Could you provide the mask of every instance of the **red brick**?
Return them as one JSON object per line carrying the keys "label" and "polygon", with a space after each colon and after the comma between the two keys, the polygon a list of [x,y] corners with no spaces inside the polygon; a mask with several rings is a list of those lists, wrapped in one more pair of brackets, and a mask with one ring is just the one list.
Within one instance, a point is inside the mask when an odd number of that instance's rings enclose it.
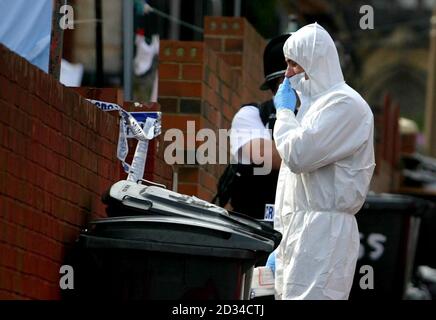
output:
{"label": "red brick", "polygon": [[112,181],[99,177],[98,191],[98,194],[102,195],[105,192],[110,188],[113,183],[112,182]]}
{"label": "red brick", "polygon": [[11,51],[8,48],[8,50],[2,62],[3,62],[4,70],[4,74],[7,78],[11,79],[13,75],[14,71],[12,62],[13,56],[17,55]]}
{"label": "red brick", "polygon": [[162,96],[188,97],[201,97],[201,82],[193,82],[171,81],[159,81],[159,95]]}
{"label": "red brick", "polygon": [[[0,145],[5,148],[10,149],[9,144],[10,139],[9,135],[12,134],[12,130],[10,130],[7,126],[3,126],[3,128],[0,128],[1,131],[0,132],[1,133],[0,138]],[[8,152],[10,152],[9,149]],[[4,168],[6,167],[1,167]]]}
{"label": "red brick", "polygon": [[19,60],[23,59],[17,55],[13,54],[14,55],[10,55],[10,62],[9,60],[10,67],[13,71],[13,72],[9,78],[12,81],[18,84],[19,78],[18,72],[19,74],[21,71],[18,65]]}
{"label": "red brick", "polygon": [[102,143],[102,155],[108,159],[110,160],[114,159],[114,158],[116,154],[116,146],[106,140],[103,140]]}
{"label": "red brick", "polygon": [[216,67],[217,65],[218,55],[213,51],[211,49],[207,49],[205,53],[205,60],[204,62],[205,68],[209,68],[212,72],[216,72],[217,71]]}
{"label": "red brick", "polygon": [[216,123],[217,126],[219,123],[214,122],[218,119],[217,114],[219,113],[217,109],[213,106],[209,104],[208,104],[204,106],[203,110],[203,114],[204,116],[209,122]]}
{"label": "red brick", "polygon": [[98,174],[106,178],[110,178],[111,174],[110,171],[111,163],[109,160],[102,158],[101,158],[97,160],[98,166]]}
{"label": "red brick", "polygon": [[200,182],[201,186],[205,187],[211,191],[213,192],[216,191],[217,179],[209,173],[207,172],[203,169],[201,169],[200,172]]}
{"label": "red brick", "polygon": [[0,76],[0,98],[7,100],[8,94],[9,96],[9,91],[10,81],[3,76]]}
{"label": "red brick", "polygon": [[2,257],[0,261],[0,265],[11,268],[15,268],[16,266],[16,253],[15,248],[9,245],[0,242],[0,256]]}
{"label": "red brick", "polygon": [[218,90],[218,79],[215,73],[210,72],[208,76],[207,82],[209,87],[216,91]]}
{"label": "red brick", "polygon": [[75,141],[81,144],[85,144],[87,142],[80,139],[84,136],[82,136],[82,132],[85,128],[78,122],[77,121],[73,121],[71,125],[72,127],[72,134],[71,138]]}
{"label": "red brick", "polygon": [[[15,300],[20,300],[19,296],[16,294],[10,291],[8,291],[1,289],[1,284],[0,286],[0,300],[6,300],[4,301]],[[0,274],[1,274],[1,270],[0,269]],[[0,276],[1,278],[1,275]]]}
{"label": "red brick", "polygon": [[175,80],[179,79],[179,72],[180,68],[179,64],[173,63],[163,63],[159,65],[159,79],[175,79]]}
{"label": "red brick", "polygon": [[68,224],[65,224],[62,229],[62,242],[65,243],[73,243],[77,238],[80,232],[79,228],[72,226]]}
{"label": "red brick", "polygon": [[[5,125],[9,127],[10,123],[10,119],[13,115],[14,106],[0,99],[0,109],[2,113],[2,115],[0,118],[0,123],[4,123]],[[0,85],[1,87],[1,83]],[[0,141],[1,143],[1,139]]]}
{"label": "red brick", "polygon": [[31,67],[29,63],[24,59],[19,58],[21,59],[17,59],[15,68],[20,71],[16,73],[18,78],[17,82],[19,86],[20,86],[24,89],[27,89],[27,85],[29,81],[29,68]]}
{"label": "red brick", "polygon": [[24,110],[24,113],[25,111],[27,116],[27,111],[31,100],[30,97],[29,93],[24,89],[20,89],[16,105],[20,110]]}
{"label": "red brick", "polygon": [[242,54],[238,53],[222,53],[219,55],[222,60],[223,60],[229,65],[234,67],[238,67],[242,66]]}
{"label": "red brick", "polygon": [[[19,200],[24,200],[20,198],[20,195],[23,195],[23,190],[19,187],[24,187],[23,183],[20,180],[13,176],[9,174],[10,175],[6,175],[6,183],[7,187],[5,191],[5,194],[10,197]],[[24,194],[24,196],[28,196],[26,195]]]}
{"label": "red brick", "polygon": [[230,103],[229,103],[231,108],[236,111],[237,110],[238,110],[242,103],[241,100],[241,98],[238,93],[232,92],[230,98]]}
{"label": "red brick", "polygon": [[118,104],[122,105],[124,101],[122,89],[118,88],[101,88],[81,87],[73,88],[73,90],[80,94],[84,98],[97,100],[109,102]]}
{"label": "red brick", "polygon": [[221,95],[226,103],[229,103],[230,101],[230,93],[231,89],[224,84],[222,84],[221,87]]}
{"label": "red brick", "polygon": [[29,135],[29,129],[31,126],[31,122],[27,114],[22,112],[18,109],[15,109],[11,115],[10,127],[14,129],[14,133],[13,138],[18,141],[18,145],[19,146],[15,145],[15,152],[18,152],[18,149],[23,150],[25,145],[23,144],[28,143],[27,139]]}
{"label": "red brick", "polygon": [[180,182],[185,183],[198,183],[199,173],[199,168],[195,167],[180,167],[178,171],[178,178]]}
{"label": "red brick", "polygon": [[18,245],[17,241],[17,237],[18,237],[21,232],[22,234],[22,229],[14,224],[3,222],[6,230],[6,236],[5,234],[6,242],[9,244],[13,246]]}
{"label": "red brick", "polygon": [[[7,151],[0,143],[0,172],[5,171],[6,171],[8,158],[8,154],[11,152]],[[0,125],[0,133],[2,132],[1,123]],[[0,192],[1,194],[1,190],[0,188]]]}
{"label": "red brick", "polygon": [[[118,136],[118,126],[115,118],[111,116],[106,113],[101,112],[97,114],[97,130],[100,136],[106,138],[111,141],[115,142]],[[117,130],[112,129],[117,127]]]}
{"label": "red brick", "polygon": [[[222,61],[221,61],[219,65],[219,69],[218,73],[219,77],[226,85],[231,86],[232,82],[232,73],[230,66]],[[236,90],[236,88],[233,89]]]}
{"label": "red brick", "polygon": [[[80,207],[81,208],[85,210],[90,210],[91,208],[91,200],[92,196],[91,193],[83,190],[79,195],[79,200],[78,204]],[[75,224],[79,226],[83,223],[82,218],[82,214],[81,216],[80,211],[76,210],[76,217]]]}
{"label": "red brick", "polygon": [[24,294],[29,297],[32,298],[36,298],[37,296],[37,289],[40,285],[40,281],[39,281],[35,278],[29,275],[21,275],[22,289]]}
{"label": "red brick", "polygon": [[51,76],[41,71],[42,72],[38,72],[37,76],[36,91],[36,95],[40,97],[43,101],[49,104],[50,88],[50,82],[49,80]]}
{"label": "red brick", "polygon": [[17,202],[13,201],[8,201],[8,204],[9,218],[11,222],[17,225],[24,225],[24,220],[25,210],[26,210],[24,206],[18,204]]}
{"label": "red brick", "polygon": [[204,188],[199,188],[198,191],[198,196],[199,198],[204,200],[210,202],[212,201],[215,194]]}
{"label": "red brick", "polygon": [[215,108],[220,109],[222,101],[220,100],[222,100],[216,92],[216,88],[208,88],[208,89],[204,98],[211,106]]}
{"label": "red brick", "polygon": [[227,120],[231,122],[233,118],[234,114],[230,108],[223,108],[223,111],[222,109],[223,114],[226,119]]}
{"label": "red brick", "polygon": [[61,298],[61,290],[58,284],[56,285],[49,285],[49,289],[48,293],[50,301],[51,300],[60,300]]}
{"label": "red brick", "polygon": [[78,220],[77,216],[79,215],[79,209],[77,206],[70,203],[64,200],[61,207],[62,211],[61,216],[61,220],[58,221],[58,227],[56,227],[55,232],[60,234],[56,238],[58,241],[65,242],[66,237],[70,237],[72,233],[76,233],[71,230],[75,230],[77,225],[76,221]]}
{"label": "red brick", "polygon": [[165,98],[159,97],[159,102],[162,108],[162,111],[166,113],[176,113],[178,110],[178,99],[170,98]]}
{"label": "red brick", "polygon": [[28,252],[26,252],[23,256],[23,269],[22,271],[27,274],[36,275],[37,273],[38,263],[39,257],[35,254]]}
{"label": "red brick", "polygon": [[196,130],[200,129],[200,116],[192,115],[163,115],[162,123],[163,123],[164,130],[175,128],[181,129],[184,132],[186,132],[187,126],[187,122],[190,121],[194,121]]}
{"label": "red brick", "polygon": [[4,96],[5,97],[3,97],[5,101],[11,104],[15,104],[17,99],[17,85],[8,79],[1,84],[6,87],[4,87],[4,93],[3,91]]}
{"label": "red brick", "polygon": [[48,106],[46,109],[46,111],[45,124],[53,129],[57,131],[61,131],[62,127],[61,113],[57,110],[53,108]]}
{"label": "red brick", "polygon": [[234,39],[230,38],[224,40],[224,47],[226,52],[242,52],[244,43],[242,39]]}
{"label": "red brick", "polygon": [[62,115],[62,117],[61,134],[66,137],[71,137],[72,133],[72,123],[71,119],[64,115]]}
{"label": "red brick", "polygon": [[9,55],[9,53],[6,48],[2,44],[0,47],[0,75],[7,76],[9,77],[9,73],[7,69],[8,67],[7,63],[7,59]]}
{"label": "red brick", "polygon": [[[79,165],[83,168],[89,168],[89,159],[90,159],[92,155],[89,150],[81,145],[80,146],[77,151],[79,156]],[[111,146],[113,146],[109,143],[106,143]],[[113,155],[109,155],[110,158]],[[86,139],[85,137],[84,141]],[[81,141],[83,141],[82,139]]]}
{"label": "red brick", "polygon": [[71,90],[64,90],[63,95],[62,103],[64,106],[64,112],[69,116],[75,120],[78,120],[78,110],[80,106],[78,105],[79,101],[79,95],[73,91]]}
{"label": "red brick", "polygon": [[182,67],[182,78],[185,80],[202,80],[203,76],[203,70],[202,65],[198,65],[184,64]]}
{"label": "red brick", "polygon": [[[57,300],[56,296],[54,295],[52,287],[54,286],[52,285],[51,285],[47,282],[42,282],[40,286],[38,288],[38,293],[37,297],[38,299],[47,300]],[[59,277],[58,276],[56,280],[58,280]],[[59,286],[56,287],[59,289]],[[55,279],[50,279],[53,280]]]}
{"label": "red brick", "polygon": [[52,131],[50,131],[49,138],[49,145],[51,149],[55,152],[60,155],[65,155],[66,151],[66,145],[68,142],[66,141],[66,137],[62,135],[58,132]]}
{"label": "red brick", "polygon": [[0,266],[0,288],[3,289],[11,291],[16,289],[18,288],[14,288],[13,283],[13,279],[15,272],[11,270],[4,267]]}
{"label": "red brick", "polygon": [[223,51],[223,40],[220,38],[205,37],[204,41],[207,46],[211,49],[218,52]]}
{"label": "red brick", "polygon": [[198,190],[198,184],[179,183],[177,192],[188,195],[192,195],[197,196]]}

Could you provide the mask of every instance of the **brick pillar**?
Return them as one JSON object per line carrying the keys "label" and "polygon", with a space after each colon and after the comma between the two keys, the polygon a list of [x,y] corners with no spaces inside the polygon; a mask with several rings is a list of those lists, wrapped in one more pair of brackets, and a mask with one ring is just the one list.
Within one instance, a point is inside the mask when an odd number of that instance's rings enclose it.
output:
{"label": "brick pillar", "polygon": [[259,87],[263,82],[264,77],[263,72],[263,52],[267,42],[260,36],[248,21],[243,18],[227,17],[205,17],[205,27],[204,40],[227,64],[231,66],[232,72],[239,74],[241,78],[241,89],[240,94],[243,103],[254,102],[261,102],[271,97],[270,93],[259,90]]}
{"label": "brick pillar", "polygon": [[[196,132],[203,126],[201,122],[202,89],[203,67],[203,51],[204,47],[202,42],[176,41],[172,41],[162,40],[160,44],[159,87],[159,101],[163,115],[162,123],[163,127],[163,135],[169,130],[174,129],[178,129],[182,131],[184,136],[184,145],[183,150],[179,150],[185,155],[190,154],[195,156],[195,136],[187,137],[187,122],[194,123]],[[159,149],[163,160],[162,165],[165,169],[172,176],[174,171],[179,173],[178,183],[176,187],[177,191],[185,194],[198,196],[198,165],[194,162],[186,163],[189,157],[185,156],[185,165],[177,164],[171,166],[166,163],[164,157],[164,153],[171,141],[163,142]]]}
{"label": "brick pillar", "polygon": [[[159,88],[159,101],[163,114],[163,136],[169,129],[179,129],[185,135],[183,152],[185,155],[184,164],[171,166],[163,164],[167,169],[178,172],[178,180],[177,191],[185,194],[194,195],[206,200],[211,200],[216,192],[216,183],[225,166],[213,164],[200,165],[195,161],[196,149],[205,142],[195,140],[195,134],[204,127],[213,130],[218,138],[218,130],[222,128],[228,129],[234,114],[237,109],[230,106],[240,104],[240,79],[238,74],[232,74],[231,67],[222,59],[207,45],[201,42],[161,41],[160,49]],[[195,126],[194,136],[187,136],[187,129],[188,121]],[[162,143],[161,153],[167,148],[171,141]],[[217,139],[217,151],[219,142]]]}

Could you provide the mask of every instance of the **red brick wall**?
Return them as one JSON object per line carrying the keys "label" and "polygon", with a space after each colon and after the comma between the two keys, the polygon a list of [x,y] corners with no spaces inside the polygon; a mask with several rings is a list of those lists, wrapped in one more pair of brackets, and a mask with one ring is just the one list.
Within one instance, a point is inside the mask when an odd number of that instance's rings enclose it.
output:
{"label": "red brick wall", "polygon": [[266,40],[262,38],[248,21],[243,18],[225,17],[205,17],[205,24],[204,42],[217,52],[218,56],[224,60],[231,68],[233,73],[239,74],[241,78],[239,92],[243,103],[254,102],[261,102],[270,98],[270,93],[259,90],[259,86],[263,83],[264,78],[263,71],[263,52],[266,45]]}
{"label": "red brick wall", "polygon": [[[164,131],[173,128],[179,128],[186,134],[187,121],[195,121],[196,132],[202,128],[209,128],[215,131],[217,138],[219,129],[229,129],[234,115],[242,103],[255,102],[260,102],[269,98],[271,94],[260,91],[259,87],[263,81],[262,57],[265,41],[245,19],[228,17],[205,17],[205,27],[204,42],[161,41],[160,47],[159,84],[159,102],[164,113],[163,122]],[[195,195],[206,200],[211,200],[216,192],[216,187],[218,179],[226,165],[201,165],[195,164],[186,166],[181,165],[172,167],[166,165],[166,170],[178,172],[178,192]],[[195,150],[186,150],[187,141],[185,141],[185,152],[195,152]],[[204,142],[196,142],[196,148]],[[170,143],[165,142],[163,149]]]}
{"label": "red brick wall", "polygon": [[118,119],[97,109],[72,90],[64,87],[54,79],[0,45],[0,254],[0,299],[17,298],[42,299],[55,299],[60,297],[59,282],[59,269],[64,257],[65,248],[75,240],[81,227],[91,218],[106,215],[100,199],[102,193],[119,178],[116,151]]}

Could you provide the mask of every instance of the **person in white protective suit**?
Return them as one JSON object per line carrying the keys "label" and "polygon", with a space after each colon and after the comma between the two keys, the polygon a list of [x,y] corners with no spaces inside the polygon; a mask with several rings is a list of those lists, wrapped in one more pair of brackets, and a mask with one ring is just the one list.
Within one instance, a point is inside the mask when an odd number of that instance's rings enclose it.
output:
{"label": "person in white protective suit", "polygon": [[[275,289],[276,299],[348,299],[354,276],[360,241],[355,215],[363,205],[375,167],[373,143],[373,114],[364,99],[344,81],[336,48],[332,39],[326,30],[316,23],[302,27],[287,40],[283,48],[288,67],[283,81],[274,99],[277,110],[277,119],[274,130],[275,143],[282,160],[276,195],[274,227],[284,235],[276,252]],[[298,115],[294,114],[296,99],[295,90],[303,95],[305,102],[300,108]]]}

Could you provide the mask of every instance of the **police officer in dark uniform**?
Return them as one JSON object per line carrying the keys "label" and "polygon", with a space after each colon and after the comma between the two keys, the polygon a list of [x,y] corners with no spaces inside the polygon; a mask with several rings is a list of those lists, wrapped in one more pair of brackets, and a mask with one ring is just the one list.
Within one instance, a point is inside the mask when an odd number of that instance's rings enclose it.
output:
{"label": "police officer in dark uniform", "polygon": [[[261,103],[251,103],[243,105],[233,118],[230,137],[231,155],[238,163],[228,166],[219,183],[217,196],[219,205],[225,206],[229,199],[234,211],[242,213],[258,219],[264,219],[266,209],[270,214],[274,204],[278,174],[281,163],[281,159],[275,147],[272,134],[276,117],[276,111],[272,99]],[[265,48],[263,58],[265,82],[261,85],[260,90],[270,90],[274,96],[283,79],[287,65],[283,53],[283,46],[290,34],[285,34],[272,39]],[[271,168],[267,174],[256,174],[255,168]]]}

